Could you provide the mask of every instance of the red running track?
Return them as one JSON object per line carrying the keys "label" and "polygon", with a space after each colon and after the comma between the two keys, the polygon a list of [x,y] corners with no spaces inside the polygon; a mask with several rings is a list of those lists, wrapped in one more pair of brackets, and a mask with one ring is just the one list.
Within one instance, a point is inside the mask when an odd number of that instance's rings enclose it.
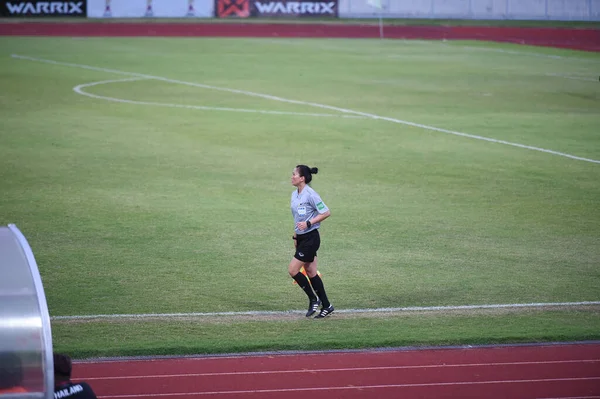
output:
{"label": "red running track", "polygon": [[91,384],[99,398],[154,398],[187,399],[194,397],[227,399],[232,398],[284,398],[288,399],[377,398],[485,398],[489,399],[508,398],[576,398],[585,399],[600,398],[600,342],[570,344],[427,349],[408,349],[371,351],[249,355],[220,357],[198,357],[76,362],[74,369],[74,380],[84,380]]}
{"label": "red running track", "polygon": [[[379,27],[375,25],[329,24],[234,23],[174,23],[80,22],[63,23],[41,22],[9,22],[0,24],[0,36],[22,36],[115,37],[145,36],[184,37],[282,37],[291,38],[300,37],[323,38],[379,38]],[[385,26],[385,37],[389,39],[460,40],[474,40],[493,41],[574,49],[596,52],[600,51],[600,29],[539,28],[483,26]]]}

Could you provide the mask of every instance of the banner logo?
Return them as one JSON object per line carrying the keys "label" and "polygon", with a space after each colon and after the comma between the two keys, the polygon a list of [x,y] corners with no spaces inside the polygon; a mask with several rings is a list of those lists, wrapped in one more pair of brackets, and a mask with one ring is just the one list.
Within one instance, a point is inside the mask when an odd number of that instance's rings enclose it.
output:
{"label": "banner logo", "polygon": [[23,1],[19,2],[15,1],[5,1],[1,6],[0,15],[5,16],[77,16],[86,17],[86,5],[85,1]]}
{"label": "banner logo", "polygon": [[293,17],[338,17],[338,0],[328,1],[296,1],[280,0],[272,1],[254,0],[252,4],[251,15],[257,17],[270,17],[274,16]]}
{"label": "banner logo", "polygon": [[110,6],[111,4],[111,0],[105,0],[105,6],[104,17],[112,17],[112,14]]}
{"label": "banner logo", "polygon": [[264,2],[256,1],[254,4],[257,10],[260,15],[311,15],[309,14],[318,15],[335,15],[336,13],[335,9],[336,3],[334,2],[292,2],[278,1]]}
{"label": "banner logo", "polygon": [[154,0],[148,0],[146,1],[147,5],[146,8],[145,17],[153,17],[153,13],[152,2]]}
{"label": "banner logo", "polygon": [[247,18],[250,14],[249,0],[216,0],[216,5],[215,9],[216,17],[222,18],[231,17],[243,18]]}

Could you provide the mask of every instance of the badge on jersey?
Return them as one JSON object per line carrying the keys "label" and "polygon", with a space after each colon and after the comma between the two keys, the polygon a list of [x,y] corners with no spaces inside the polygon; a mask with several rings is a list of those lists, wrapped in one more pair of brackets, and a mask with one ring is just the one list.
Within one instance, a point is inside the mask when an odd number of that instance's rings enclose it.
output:
{"label": "badge on jersey", "polygon": [[317,204],[316,205],[317,209],[320,211],[324,209],[325,207],[325,205],[322,201]]}
{"label": "badge on jersey", "polygon": [[299,206],[297,209],[298,215],[301,216],[305,216],[306,214],[306,207],[304,206]]}

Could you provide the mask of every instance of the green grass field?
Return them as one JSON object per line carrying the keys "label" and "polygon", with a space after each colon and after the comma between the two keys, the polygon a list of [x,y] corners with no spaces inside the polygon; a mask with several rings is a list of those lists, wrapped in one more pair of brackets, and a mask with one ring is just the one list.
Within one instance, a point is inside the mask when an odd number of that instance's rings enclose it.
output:
{"label": "green grass field", "polygon": [[321,228],[320,268],[332,303],[340,310],[447,306],[600,301],[600,54],[490,43],[369,40],[8,38],[0,37],[0,182],[0,224],[15,223],[28,239],[40,268],[51,316],[167,314],[229,312],[275,312],[260,316],[99,317],[88,319],[53,319],[53,346],[76,357],[333,348],[600,339],[600,305],[527,308],[339,313],[321,322],[305,320],[301,313],[308,301],[287,275],[293,224],[289,207],[291,170],[300,162],[321,168],[313,183],[333,213]]}

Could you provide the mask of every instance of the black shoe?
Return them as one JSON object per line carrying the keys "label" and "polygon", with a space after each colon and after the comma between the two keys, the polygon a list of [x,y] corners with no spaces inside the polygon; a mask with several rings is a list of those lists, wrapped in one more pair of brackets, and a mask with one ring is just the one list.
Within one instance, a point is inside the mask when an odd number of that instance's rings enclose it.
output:
{"label": "black shoe", "polygon": [[310,301],[308,310],[306,314],[306,317],[309,317],[316,313],[318,309],[321,304],[321,300],[317,298],[316,300],[312,300]]}
{"label": "black shoe", "polygon": [[320,313],[316,316],[314,317],[317,319],[324,318],[328,316],[332,313],[333,313],[334,309],[333,305],[328,306],[330,307],[324,308],[322,309]]}

